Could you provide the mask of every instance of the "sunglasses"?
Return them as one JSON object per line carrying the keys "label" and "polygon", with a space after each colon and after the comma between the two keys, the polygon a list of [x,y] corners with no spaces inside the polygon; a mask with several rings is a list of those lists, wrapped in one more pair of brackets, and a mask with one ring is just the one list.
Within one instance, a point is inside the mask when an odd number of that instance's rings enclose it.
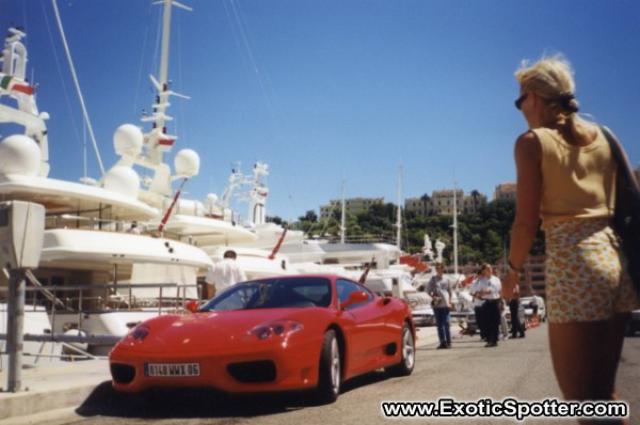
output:
{"label": "sunglasses", "polygon": [[521,107],[523,103],[527,97],[528,93],[523,93],[519,98],[515,100],[515,107],[519,110],[521,110]]}

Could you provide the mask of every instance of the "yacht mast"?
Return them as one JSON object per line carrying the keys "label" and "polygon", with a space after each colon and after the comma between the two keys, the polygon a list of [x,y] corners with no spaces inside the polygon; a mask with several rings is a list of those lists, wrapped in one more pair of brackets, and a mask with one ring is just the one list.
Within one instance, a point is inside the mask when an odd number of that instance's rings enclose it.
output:
{"label": "yacht mast", "polygon": [[397,248],[401,250],[401,242],[402,220],[402,213],[401,209],[402,199],[402,167],[400,164],[398,172],[398,199],[397,216],[396,227],[397,225],[396,244]]}
{"label": "yacht mast", "polygon": [[340,240],[343,245],[345,243],[346,235],[346,219],[345,196],[345,181],[343,178],[342,183],[342,188],[341,211],[341,238]]}
{"label": "yacht mast", "polygon": [[142,122],[153,122],[152,130],[146,136],[146,142],[148,150],[147,156],[149,161],[154,164],[161,164],[163,161],[163,153],[170,151],[177,137],[172,135],[167,134],[166,123],[174,118],[166,114],[167,109],[170,105],[168,97],[172,95],[184,98],[189,98],[169,90],[168,81],[170,38],[172,7],[175,6],[192,12],[192,9],[174,0],[163,0],[163,21],[161,47],[161,55],[158,79],[151,75],[150,78],[157,91],[157,93],[152,114],[142,118]]}
{"label": "yacht mast", "polygon": [[454,182],[453,203],[453,245],[454,267],[454,273],[457,277],[458,271],[458,237],[457,230],[458,226],[457,217],[457,184],[458,183]]}

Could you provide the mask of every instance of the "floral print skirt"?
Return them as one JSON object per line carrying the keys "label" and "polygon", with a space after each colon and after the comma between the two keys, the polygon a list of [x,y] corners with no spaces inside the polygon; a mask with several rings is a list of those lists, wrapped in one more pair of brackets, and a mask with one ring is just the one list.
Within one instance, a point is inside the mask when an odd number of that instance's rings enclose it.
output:
{"label": "floral print skirt", "polygon": [[546,261],[545,266],[547,305],[549,322],[558,323],[600,321],[610,319],[615,313],[628,312],[638,307],[638,302],[632,281],[625,269],[618,239],[607,218],[581,218],[554,223],[545,229],[546,243]]}

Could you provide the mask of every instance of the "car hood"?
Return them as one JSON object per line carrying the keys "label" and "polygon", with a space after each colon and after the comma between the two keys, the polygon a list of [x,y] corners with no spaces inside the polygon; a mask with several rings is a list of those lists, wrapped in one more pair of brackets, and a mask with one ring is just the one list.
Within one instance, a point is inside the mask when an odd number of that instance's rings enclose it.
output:
{"label": "car hood", "polygon": [[304,324],[306,318],[315,308],[303,309],[265,309],[210,312],[201,312],[184,315],[170,315],[158,317],[145,322],[141,325],[149,329],[148,336],[141,341],[134,340],[130,337],[125,337],[120,343],[118,348],[143,352],[158,352],[180,354],[193,354],[205,352],[209,353],[213,351],[220,353],[231,351],[236,352],[244,347],[255,350],[255,345],[262,342],[254,335],[249,332],[257,326],[280,320],[293,320]]}

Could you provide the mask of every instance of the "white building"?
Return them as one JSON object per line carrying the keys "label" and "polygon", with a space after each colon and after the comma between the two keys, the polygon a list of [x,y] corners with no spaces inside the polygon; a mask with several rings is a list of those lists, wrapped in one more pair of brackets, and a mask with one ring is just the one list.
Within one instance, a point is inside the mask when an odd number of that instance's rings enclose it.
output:
{"label": "white building", "polygon": [[515,202],[517,190],[516,189],[516,183],[510,182],[506,182],[508,183],[503,183],[496,186],[494,193],[494,200],[509,200]]}
{"label": "white building", "polygon": [[[414,211],[417,216],[442,215],[453,215],[454,189],[446,189],[444,190],[433,191],[431,196],[425,195],[418,198],[407,198],[405,201],[405,211]],[[479,208],[487,203],[487,197],[475,190],[465,196],[463,189],[457,189],[456,194],[457,208],[460,213],[467,214],[477,212]]]}
{"label": "white building", "polygon": [[[351,198],[345,199],[345,209],[347,214],[357,214],[367,212],[372,205],[384,205],[384,197],[376,198],[369,198],[357,197],[355,198]],[[329,204],[320,206],[320,218],[322,219],[330,217],[334,211],[340,212],[342,207],[342,200],[340,199],[329,200]]]}

